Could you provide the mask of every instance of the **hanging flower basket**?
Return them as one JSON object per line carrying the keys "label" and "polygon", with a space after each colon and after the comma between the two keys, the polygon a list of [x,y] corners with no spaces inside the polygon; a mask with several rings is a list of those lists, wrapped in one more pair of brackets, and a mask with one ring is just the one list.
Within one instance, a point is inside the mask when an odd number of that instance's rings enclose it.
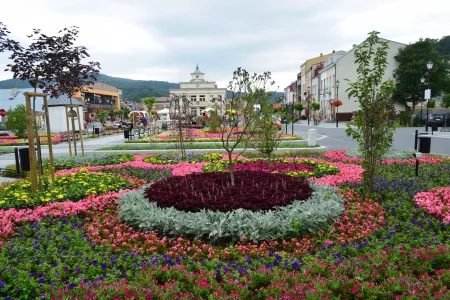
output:
{"label": "hanging flower basket", "polygon": [[342,105],[343,104],[341,100],[334,100],[332,103],[333,106],[338,107]]}

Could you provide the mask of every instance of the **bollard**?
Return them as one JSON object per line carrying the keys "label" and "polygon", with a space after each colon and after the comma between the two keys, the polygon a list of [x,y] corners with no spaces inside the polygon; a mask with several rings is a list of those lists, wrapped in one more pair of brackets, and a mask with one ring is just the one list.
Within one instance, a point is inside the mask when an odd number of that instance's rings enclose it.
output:
{"label": "bollard", "polygon": [[316,146],[316,143],[317,133],[316,129],[309,129],[308,132],[308,146]]}

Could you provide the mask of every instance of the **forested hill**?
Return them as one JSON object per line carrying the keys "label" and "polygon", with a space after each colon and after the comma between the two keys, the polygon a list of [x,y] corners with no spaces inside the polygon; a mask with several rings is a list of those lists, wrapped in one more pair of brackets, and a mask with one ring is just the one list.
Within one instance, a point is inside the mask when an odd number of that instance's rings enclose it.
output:
{"label": "forested hill", "polygon": [[[110,76],[102,74],[98,75],[98,81],[99,81],[121,88],[126,99],[133,100],[148,97],[154,97],[169,96],[169,90],[179,88],[179,83],[172,83],[164,81],[142,80],[135,80]],[[21,88],[29,88],[30,86],[28,82],[17,79],[6,80],[0,81],[0,89]],[[273,100],[283,95],[283,93],[277,92],[271,96],[272,100]],[[227,97],[231,97],[231,93],[227,92]]]}
{"label": "forested hill", "polygon": [[[169,96],[169,89],[175,88],[179,88],[179,84],[164,81],[142,80],[135,80],[123,78],[108,76],[109,75],[100,74],[98,77],[98,81],[99,81],[121,88],[123,92],[124,98],[132,100],[138,98],[150,97],[154,96],[156,97],[165,96]],[[30,86],[27,81],[22,81],[18,79],[10,79],[1,81],[0,82],[0,89],[17,88],[29,88]]]}

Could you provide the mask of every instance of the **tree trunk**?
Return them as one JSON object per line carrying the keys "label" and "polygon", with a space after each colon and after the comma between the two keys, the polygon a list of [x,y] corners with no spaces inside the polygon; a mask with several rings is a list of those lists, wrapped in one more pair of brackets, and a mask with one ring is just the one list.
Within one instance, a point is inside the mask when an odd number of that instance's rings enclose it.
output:
{"label": "tree trunk", "polygon": [[232,186],[235,186],[235,178],[234,169],[234,165],[232,157],[232,152],[228,152],[229,166],[229,171],[231,183]]}
{"label": "tree trunk", "polygon": [[268,153],[268,167],[270,170],[271,166],[271,153]]}

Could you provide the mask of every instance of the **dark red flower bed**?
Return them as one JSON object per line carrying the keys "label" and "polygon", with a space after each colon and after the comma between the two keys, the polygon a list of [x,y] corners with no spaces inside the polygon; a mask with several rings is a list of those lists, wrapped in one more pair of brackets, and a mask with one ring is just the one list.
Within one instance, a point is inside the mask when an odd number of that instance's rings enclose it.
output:
{"label": "dark red flower bed", "polygon": [[312,172],[315,170],[315,167],[304,164],[295,163],[277,162],[272,162],[269,169],[267,161],[257,161],[255,162],[244,162],[236,164],[235,169],[237,171],[243,170],[258,171],[274,172],[275,171],[280,173],[289,171],[296,172],[305,172],[303,171]]}
{"label": "dark red flower bed", "polygon": [[184,211],[197,212],[203,209],[226,212],[240,208],[255,211],[266,211],[278,206],[284,206],[289,204],[294,200],[306,200],[311,195],[312,191],[307,180],[303,178],[297,178],[281,174],[274,174],[261,171],[237,171],[235,174],[235,186],[230,186],[230,178],[227,172],[193,174],[185,176],[176,176],[159,181],[150,186],[146,191],[147,198],[151,201],[157,203],[159,207],[173,207]]}

